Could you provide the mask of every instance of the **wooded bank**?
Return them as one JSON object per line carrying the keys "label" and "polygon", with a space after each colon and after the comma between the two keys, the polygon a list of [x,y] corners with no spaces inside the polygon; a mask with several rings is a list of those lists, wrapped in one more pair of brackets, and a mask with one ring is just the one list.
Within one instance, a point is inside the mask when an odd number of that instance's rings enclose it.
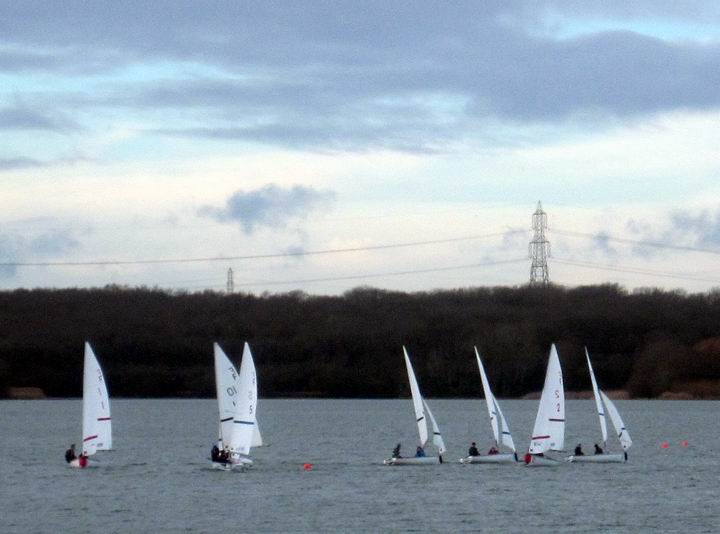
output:
{"label": "wooded bank", "polygon": [[104,369],[112,396],[145,397],[182,396],[214,396],[212,341],[218,341],[237,364],[245,341],[251,343],[258,371],[261,396],[392,397],[409,395],[401,347],[407,345],[423,391],[428,397],[480,396],[481,389],[472,346],[479,348],[497,397],[516,397],[541,389],[550,343],[557,344],[568,390],[589,389],[583,346],[588,346],[598,380],[605,389],[627,389],[633,397],[655,397],[667,392],[702,398],[720,397],[720,290],[702,294],[648,290],[629,292],[612,285],[573,288],[496,287],[412,293],[359,288],[338,296],[311,296],[298,292],[276,295],[166,292],[161,290],[108,287],[102,289],[22,290],[0,292],[0,390],[7,395],[8,387],[39,387],[49,396],[81,396],[83,341],[90,340]]}

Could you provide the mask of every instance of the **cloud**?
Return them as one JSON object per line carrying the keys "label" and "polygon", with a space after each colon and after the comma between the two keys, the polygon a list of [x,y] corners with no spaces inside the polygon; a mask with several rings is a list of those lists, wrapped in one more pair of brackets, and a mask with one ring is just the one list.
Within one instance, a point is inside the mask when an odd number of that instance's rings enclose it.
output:
{"label": "cloud", "polygon": [[269,184],[261,188],[251,191],[237,191],[228,198],[223,208],[204,206],[197,211],[199,215],[212,218],[223,223],[239,222],[244,232],[250,234],[260,227],[275,229],[284,228],[290,220],[305,218],[311,211],[327,207],[335,198],[334,192],[320,192],[308,187],[297,185],[290,188],[284,189],[274,184]]}
{"label": "cloud", "polygon": [[676,240],[685,240],[690,242],[694,246],[706,248],[720,247],[720,210],[713,213],[705,210],[699,213],[691,213],[687,211],[677,211],[671,214],[670,219],[671,226],[666,232],[667,236]]}
{"label": "cloud", "polygon": [[[696,211],[684,210],[675,210],[666,217],[667,224],[654,226],[650,223],[631,219],[626,223],[625,228],[637,240],[664,245],[705,249],[720,249],[720,210],[715,211],[705,210]],[[662,253],[664,249],[661,247],[633,245],[631,249],[633,255],[645,258],[649,258]]]}
{"label": "cloud", "polygon": [[0,157],[0,172],[5,171],[9,171],[28,168],[37,168],[46,166],[46,163],[32,158],[13,158],[1,159]]}
{"label": "cloud", "polygon": [[77,123],[55,113],[44,113],[37,110],[28,109],[20,107],[0,109],[0,130],[33,130],[64,131],[77,129]]}
{"label": "cloud", "polygon": [[11,278],[16,276],[18,267],[12,263],[31,262],[51,258],[57,258],[68,252],[80,248],[80,243],[74,236],[74,232],[69,229],[54,229],[29,236],[25,233],[15,232],[0,234],[0,264],[5,263],[11,265],[0,265],[0,277]]}
{"label": "cloud", "polygon": [[[151,109],[162,114],[155,119],[146,113],[150,131],[196,138],[261,142],[298,148],[325,147],[329,150],[361,150],[379,148],[413,151],[441,151],[467,139],[486,139],[500,121],[521,133],[525,124],[606,124],[616,120],[682,109],[703,110],[720,107],[720,43],[671,40],[627,30],[628,23],[613,29],[612,20],[674,22],[680,14],[685,23],[705,24],[720,21],[717,9],[710,3],[695,2],[681,8],[669,2],[602,3],[589,7],[586,2],[528,1],[453,2],[438,10],[435,2],[383,2],[334,2],[332,9],[319,2],[207,2],[200,17],[195,3],[175,2],[16,2],[5,5],[6,18],[14,23],[2,28],[6,49],[0,49],[0,59],[18,72],[54,69],[47,56],[57,59],[56,75],[70,84],[69,70],[104,71],[106,84],[92,79],[93,90],[54,90],[50,100],[89,111],[111,108],[135,111]],[[552,34],[545,19],[565,16],[569,21],[605,19],[611,31],[584,31],[570,38]],[[125,77],[135,67],[146,74]]]}
{"label": "cloud", "polygon": [[612,236],[606,231],[602,231],[594,236],[592,246],[596,251],[608,256],[617,256],[617,250],[610,245],[611,239]]}

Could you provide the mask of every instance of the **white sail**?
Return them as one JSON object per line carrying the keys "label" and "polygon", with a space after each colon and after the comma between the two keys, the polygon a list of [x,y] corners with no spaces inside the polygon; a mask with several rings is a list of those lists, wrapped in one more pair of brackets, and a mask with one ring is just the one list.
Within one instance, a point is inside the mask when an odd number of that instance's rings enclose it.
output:
{"label": "white sail", "polygon": [[529,449],[530,454],[539,454],[551,450],[561,451],[564,447],[565,414],[564,395],[562,372],[556,348],[554,343],[551,348],[545,380]]}
{"label": "white sail", "polygon": [[238,397],[236,404],[233,422],[233,428],[230,441],[230,450],[241,455],[248,455],[251,447],[256,419],[257,388],[256,371],[249,345],[245,342],[237,385]]}
{"label": "white sail", "polygon": [[499,420],[499,425],[501,440],[504,445],[509,448],[514,452],[516,451],[512,436],[508,425],[500,408],[499,403],[497,403],[497,399],[493,395],[493,401]]}
{"label": "white sail", "polygon": [[220,346],[216,343],[213,344],[215,374],[219,419],[219,442],[218,447],[222,449],[229,446],[230,440],[234,426],[233,421],[235,414],[235,409],[238,397],[238,392],[236,384],[238,375],[235,367]]}
{"label": "white sail", "polygon": [[602,401],[600,397],[597,384],[587,349],[585,348],[586,357],[590,375],[597,410],[601,429],[603,444],[603,448],[605,448],[607,444],[607,426],[605,414]]}
{"label": "white sail", "polygon": [[425,415],[423,405],[423,401],[415,375],[407,352],[403,345],[403,350],[411,391],[420,440],[420,446],[424,447],[428,437],[427,424],[425,420]]}
{"label": "white sail", "polygon": [[474,347],[476,356],[477,364],[479,369],[485,400],[494,438],[496,445],[499,445],[500,441],[499,430],[499,423],[495,406],[494,398],[490,388],[489,383],[482,364],[477,347]]}
{"label": "white sail", "polygon": [[441,434],[439,428],[433,415],[426,401],[423,398],[423,403],[426,410],[432,426],[433,432],[433,443],[438,449],[440,455],[446,452],[446,448]]}
{"label": "white sail", "polygon": [[497,401],[492,392],[482,363],[476,346],[475,348],[476,358],[480,374],[488,412],[495,441],[497,447],[501,443],[505,445],[515,452],[515,446],[507,423]]}
{"label": "white sail", "polygon": [[95,356],[86,342],[84,357],[83,388],[83,413],[82,436],[82,453],[87,456],[95,454],[98,444],[98,426],[99,404],[98,400],[99,396],[97,373],[99,369]]}
{"label": "white sail", "polygon": [[109,396],[107,387],[102,370],[92,349],[89,343],[85,342],[85,359],[89,358],[93,369],[93,387],[95,398],[97,413],[97,433],[98,437],[96,447],[97,450],[112,450],[112,425]]}
{"label": "white sail", "polygon": [[607,410],[608,415],[609,415],[617,436],[624,451],[626,451],[632,446],[632,441],[627,431],[619,413],[613,402],[606,396],[604,392],[600,391],[600,394]]}

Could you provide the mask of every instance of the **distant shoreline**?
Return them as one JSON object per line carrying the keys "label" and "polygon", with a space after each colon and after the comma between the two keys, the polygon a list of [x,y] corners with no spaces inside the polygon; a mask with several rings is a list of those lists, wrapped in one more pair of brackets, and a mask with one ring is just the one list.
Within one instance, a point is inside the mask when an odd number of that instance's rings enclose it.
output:
{"label": "distant shoreline", "polygon": [[[684,392],[667,392],[657,397],[647,398],[631,398],[626,390],[612,390],[605,392],[612,400],[685,400],[689,401],[714,400],[720,400],[716,397],[696,397]],[[261,396],[260,399],[285,400],[405,400],[410,397],[384,397],[380,396],[370,397],[359,397],[355,396],[341,397],[315,396],[299,394],[295,395],[271,396]],[[169,396],[165,397],[113,397],[113,400],[214,400],[214,397],[186,396]],[[20,396],[16,397],[8,396],[0,398],[0,400],[22,401],[33,400],[45,401],[68,400],[82,400],[82,397],[49,397],[44,395],[35,397]],[[591,400],[593,396],[592,391],[566,391],[565,396],[566,400]],[[519,397],[504,397],[499,400],[539,400],[541,392],[533,392]],[[433,399],[448,400],[483,400],[482,396],[472,397],[429,397]]]}

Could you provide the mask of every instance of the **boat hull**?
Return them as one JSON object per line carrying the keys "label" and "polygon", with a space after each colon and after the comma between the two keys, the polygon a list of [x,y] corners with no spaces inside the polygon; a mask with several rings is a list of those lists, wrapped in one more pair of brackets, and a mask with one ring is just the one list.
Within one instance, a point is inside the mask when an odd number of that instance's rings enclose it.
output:
{"label": "boat hull", "polygon": [[459,460],[460,463],[467,464],[487,464],[510,463],[517,463],[517,457],[513,454],[497,454],[495,455],[490,455],[468,456]]}
{"label": "boat hull", "polygon": [[441,457],[428,456],[424,457],[408,457],[392,458],[384,460],[384,465],[436,465],[442,463]]}
{"label": "boat hull", "polygon": [[572,455],[565,458],[565,462],[576,463],[623,463],[627,461],[625,454],[598,454],[596,455],[584,455],[578,456]]}
{"label": "boat hull", "polygon": [[561,465],[560,461],[550,457],[533,455],[527,455],[523,464],[527,467],[552,467]]}
{"label": "boat hull", "polygon": [[239,462],[228,462],[224,463],[220,462],[211,462],[211,468],[216,470],[229,471],[244,471],[252,467],[253,463],[251,460],[247,460]]}
{"label": "boat hull", "polygon": [[67,465],[72,468],[81,468],[79,469],[90,467],[97,467],[97,463],[88,459],[83,462],[78,458],[71,460]]}

